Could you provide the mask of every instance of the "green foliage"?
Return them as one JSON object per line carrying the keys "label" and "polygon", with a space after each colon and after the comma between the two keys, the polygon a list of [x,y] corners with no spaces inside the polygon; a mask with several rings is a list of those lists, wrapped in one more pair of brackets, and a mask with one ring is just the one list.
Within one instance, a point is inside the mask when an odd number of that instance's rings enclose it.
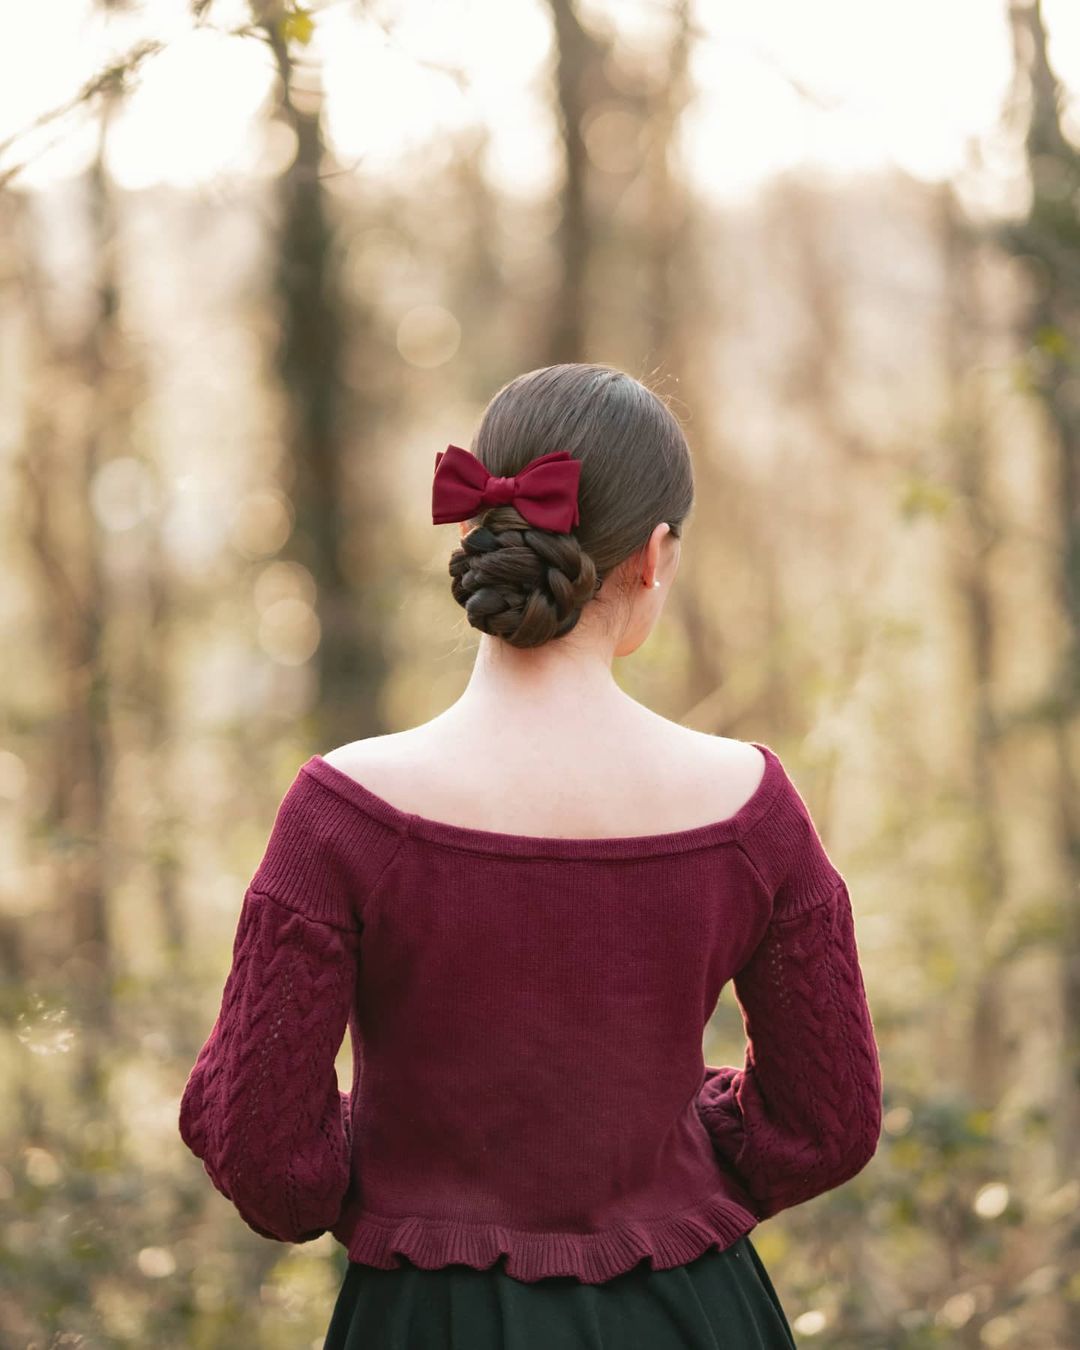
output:
{"label": "green foliage", "polygon": [[315,23],[311,12],[302,6],[297,5],[279,20],[278,27],[282,40],[286,42],[293,41],[305,46],[309,44],[314,33]]}
{"label": "green foliage", "polygon": [[1047,325],[1037,329],[1033,335],[1034,345],[1040,350],[1068,364],[1075,364],[1077,359],[1077,350],[1076,345],[1069,336],[1058,327]]}
{"label": "green foliage", "polygon": [[952,494],[947,485],[924,475],[913,474],[908,476],[901,488],[899,503],[901,517],[905,520],[910,521],[928,515],[934,518],[942,518],[948,510],[952,500]]}

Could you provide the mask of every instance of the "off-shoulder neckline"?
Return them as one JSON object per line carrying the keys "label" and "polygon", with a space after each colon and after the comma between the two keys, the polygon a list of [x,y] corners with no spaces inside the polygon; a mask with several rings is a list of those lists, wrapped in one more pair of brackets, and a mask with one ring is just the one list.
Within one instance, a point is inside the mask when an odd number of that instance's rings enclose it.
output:
{"label": "off-shoulder neckline", "polygon": [[678,853],[741,839],[769,811],[786,777],[779,756],[765,743],[749,741],[766,759],[762,776],[752,794],[735,813],[724,819],[676,831],[639,835],[582,837],[529,835],[486,830],[433,819],[396,806],[317,753],[302,765],[300,771],[367,815],[406,835],[465,851],[522,857],[616,859]]}

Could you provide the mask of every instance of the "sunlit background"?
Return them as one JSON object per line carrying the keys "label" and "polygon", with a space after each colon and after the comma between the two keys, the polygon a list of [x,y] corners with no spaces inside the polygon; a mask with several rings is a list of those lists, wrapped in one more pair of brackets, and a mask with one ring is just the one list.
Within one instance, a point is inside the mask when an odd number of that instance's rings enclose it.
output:
{"label": "sunlit background", "polygon": [[[1008,201],[1002,171],[1019,176],[1024,164],[1000,128],[1014,67],[1007,7],[992,0],[912,0],[906,5],[837,0],[811,5],[779,0],[752,6],[729,3],[688,5],[692,91],[674,138],[686,184],[713,203],[744,203],[779,173],[804,165],[836,180],[895,167],[927,183],[956,178],[966,202],[988,210]],[[152,0],[140,5],[45,2],[19,12],[18,37],[0,55],[0,127],[4,136],[22,135],[11,160],[23,164],[21,186],[35,190],[86,170],[97,151],[99,127],[84,109],[29,132],[35,120],[64,106],[81,86],[145,41],[161,44],[116,116],[104,157],[111,181],[128,191],[158,186],[222,191],[279,173],[294,151],[289,138],[267,122],[275,100],[275,63],[263,45],[232,36],[251,23],[251,7],[242,1],[210,5],[205,24],[193,26],[191,0]],[[394,183],[406,169],[429,174],[447,165],[453,134],[484,128],[484,176],[499,193],[536,197],[554,192],[561,173],[560,144],[548,87],[555,37],[547,4],[490,1],[361,4],[334,0],[302,9],[318,22],[293,27],[305,40],[301,64],[319,89],[328,142],[337,161],[369,182]],[[668,0],[591,0],[576,7],[580,20],[604,34],[625,81],[665,80],[664,53],[678,6]],[[617,90],[590,118],[587,152],[600,171],[617,172],[634,164],[642,131]],[[1080,9],[1070,0],[1043,4],[1053,69],[1069,89],[1080,86]],[[1063,110],[1065,127],[1076,134],[1076,101]]]}
{"label": "sunlit background", "polygon": [[[476,648],[445,572],[456,529],[430,526],[433,453],[468,441],[487,399],[514,374],[556,361],[601,360],[630,371],[671,401],[692,446],[698,490],[677,587],[655,634],[615,674],[633,696],[686,725],[776,747],[848,880],[886,1078],[885,1129],[877,1157],[851,1184],[766,1222],[753,1235],[802,1345],[902,1350],[957,1346],[1065,1350],[1079,1323],[1080,986],[1078,728],[1080,678],[1080,7],[1072,0],[758,0],[448,0],[41,3],[8,7],[0,56],[0,606],[6,658],[0,770],[0,1140],[0,1343],[5,1347],[320,1347],[345,1257],[329,1236],[292,1248],[257,1238],[214,1191],[176,1133],[179,1092],[216,1009],[241,899],[285,787],[309,753],[427,720],[458,696]],[[727,990],[705,1037],[710,1063],[741,1064],[743,1024]]]}

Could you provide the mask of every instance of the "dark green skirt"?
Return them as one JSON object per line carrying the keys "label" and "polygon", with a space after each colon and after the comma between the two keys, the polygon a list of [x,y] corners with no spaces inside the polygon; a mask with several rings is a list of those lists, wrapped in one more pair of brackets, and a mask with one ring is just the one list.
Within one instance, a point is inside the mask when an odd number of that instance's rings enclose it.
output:
{"label": "dark green skirt", "polygon": [[482,1271],[458,1263],[427,1271],[400,1257],[401,1267],[390,1270],[349,1262],[322,1350],[794,1350],[795,1341],[773,1285],[747,1234],[723,1250],[711,1248],[688,1264],[654,1271],[646,1258],[631,1269],[601,1284],[586,1284],[571,1276],[554,1276],[527,1283],[507,1275],[500,1262]]}

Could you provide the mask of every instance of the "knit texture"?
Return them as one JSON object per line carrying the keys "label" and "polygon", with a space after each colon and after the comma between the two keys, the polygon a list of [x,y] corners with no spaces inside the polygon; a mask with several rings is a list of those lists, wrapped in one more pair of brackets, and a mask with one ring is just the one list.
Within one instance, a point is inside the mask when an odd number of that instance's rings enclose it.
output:
{"label": "knit texture", "polygon": [[[219,1013],[188,1078],[180,1103],[179,1131],[215,1185],[257,1233],[283,1242],[306,1242],[330,1230],[354,1261],[392,1269],[403,1255],[425,1269],[458,1262],[485,1269],[503,1256],[507,1273],[526,1282],[561,1274],[598,1284],[646,1259],[657,1269],[685,1264],[710,1247],[726,1247],[770,1215],[833,1188],[860,1171],[875,1152],[881,1128],[881,1073],[845,880],[829,858],[801,797],[773,750],[753,741],[765,758],[763,778],[743,808],[724,821],[664,834],[586,839],[514,835],[437,822],[395,807],[316,755],[302,765],[280,804],[266,850],[244,896]],[[722,990],[731,980],[748,1039],[742,1067],[705,1066],[701,1039]],[[339,1089],[334,1060],[348,1031],[354,1074],[348,1093]]]}

